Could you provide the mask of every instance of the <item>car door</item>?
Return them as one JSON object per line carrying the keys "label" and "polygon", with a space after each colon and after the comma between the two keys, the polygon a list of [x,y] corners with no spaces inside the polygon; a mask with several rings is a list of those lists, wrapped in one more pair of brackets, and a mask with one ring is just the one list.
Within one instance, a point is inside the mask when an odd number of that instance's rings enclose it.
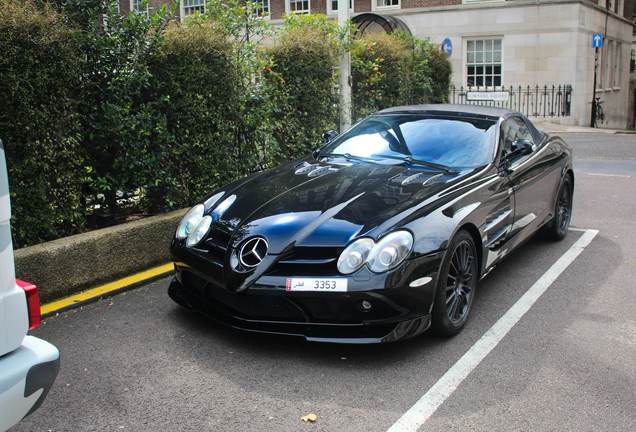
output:
{"label": "car door", "polygon": [[556,161],[557,155],[545,144],[545,140],[538,142],[532,134],[523,118],[515,115],[506,119],[503,128],[506,151],[510,152],[514,142],[520,140],[524,140],[532,143],[532,151],[528,154],[521,155],[510,159],[507,174],[510,180],[515,202],[513,225],[510,235],[519,237],[516,241],[521,241],[535,231],[536,227],[541,224],[552,215],[553,211],[550,204],[554,195],[554,186],[558,185],[559,175],[558,165]]}

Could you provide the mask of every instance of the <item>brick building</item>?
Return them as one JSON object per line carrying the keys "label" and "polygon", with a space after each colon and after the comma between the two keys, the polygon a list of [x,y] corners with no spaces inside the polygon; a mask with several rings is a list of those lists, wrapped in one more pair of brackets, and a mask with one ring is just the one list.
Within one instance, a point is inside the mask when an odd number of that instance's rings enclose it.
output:
{"label": "brick building", "polygon": [[[422,38],[430,37],[432,42],[441,44],[446,38],[452,45],[451,60],[453,67],[453,82],[457,88],[478,85],[496,89],[502,86],[538,86],[567,85],[572,87],[570,115],[556,120],[566,124],[589,126],[593,93],[595,49],[591,46],[593,34],[604,34],[603,47],[599,48],[596,93],[603,101],[606,117],[605,127],[624,128],[630,123],[628,117],[629,83],[634,1],[627,0],[350,0],[352,19],[369,13],[390,19],[404,26],[415,36]],[[337,0],[263,0],[263,9],[270,14],[267,18],[274,24],[282,23],[284,12],[325,14],[337,18]],[[204,11],[206,0],[182,0],[180,15],[184,17],[196,11]],[[120,7],[123,13],[138,8],[138,0],[122,0]],[[150,0],[150,11],[166,0]]]}

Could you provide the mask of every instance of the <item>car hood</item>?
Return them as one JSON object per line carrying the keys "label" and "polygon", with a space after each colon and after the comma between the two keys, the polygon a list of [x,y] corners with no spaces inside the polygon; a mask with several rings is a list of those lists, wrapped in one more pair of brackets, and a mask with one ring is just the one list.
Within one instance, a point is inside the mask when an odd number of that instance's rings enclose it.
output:
{"label": "car hood", "polygon": [[214,228],[231,234],[230,247],[236,248],[245,240],[256,235],[265,237],[269,243],[268,254],[280,254],[294,246],[313,246],[342,247],[354,238],[364,235],[375,237],[400,222],[402,214],[418,203],[440,194],[467,173],[448,173],[399,165],[394,161],[387,161],[388,165],[378,164],[340,162],[322,163],[308,157],[251,177],[226,187],[222,192],[213,194],[204,199],[207,213],[211,214]]}

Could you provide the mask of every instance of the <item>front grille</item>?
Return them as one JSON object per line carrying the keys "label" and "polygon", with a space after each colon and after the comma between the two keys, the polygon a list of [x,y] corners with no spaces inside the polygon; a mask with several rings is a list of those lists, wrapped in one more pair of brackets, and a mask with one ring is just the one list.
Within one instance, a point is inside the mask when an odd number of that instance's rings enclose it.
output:
{"label": "front grille", "polygon": [[206,257],[216,264],[222,267],[224,263],[225,257],[231,238],[231,234],[212,225],[206,239],[198,249],[201,249],[208,253]]}
{"label": "front grille", "polygon": [[290,252],[284,255],[267,273],[267,275],[278,276],[321,276],[334,275],[338,274],[337,269],[337,260],[343,248],[329,247],[297,247]]}
{"label": "front grille", "polygon": [[187,285],[191,286],[200,292],[203,292],[207,283],[206,280],[193,273],[188,271],[183,271],[181,277],[183,278],[183,282]]}
{"label": "front grille", "polygon": [[282,321],[303,322],[307,321],[307,317],[298,306],[297,306],[290,300],[282,296],[270,295],[252,295],[252,292],[245,295],[238,295],[210,284],[210,288],[207,292],[207,300],[224,312],[239,317],[249,319],[258,319]]}
{"label": "front grille", "polygon": [[287,263],[302,263],[306,262],[310,264],[330,262],[337,260],[338,257],[341,251],[339,248],[331,247],[297,247],[287,255],[282,258],[280,262]]}

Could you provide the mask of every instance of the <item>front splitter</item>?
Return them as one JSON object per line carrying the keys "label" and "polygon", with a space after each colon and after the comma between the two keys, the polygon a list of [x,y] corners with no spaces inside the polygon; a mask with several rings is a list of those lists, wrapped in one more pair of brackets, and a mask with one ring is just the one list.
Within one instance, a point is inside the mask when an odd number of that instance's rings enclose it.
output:
{"label": "front splitter", "polygon": [[199,313],[230,327],[246,331],[305,338],[307,341],[316,342],[350,344],[372,344],[392,342],[410,338],[420,334],[427,330],[431,322],[430,314],[405,321],[375,324],[371,323],[350,324],[330,323],[287,322],[264,320],[253,320],[235,316],[227,313],[201,300],[184,289],[180,282],[175,278],[171,283],[167,291],[173,301],[192,312]]}

